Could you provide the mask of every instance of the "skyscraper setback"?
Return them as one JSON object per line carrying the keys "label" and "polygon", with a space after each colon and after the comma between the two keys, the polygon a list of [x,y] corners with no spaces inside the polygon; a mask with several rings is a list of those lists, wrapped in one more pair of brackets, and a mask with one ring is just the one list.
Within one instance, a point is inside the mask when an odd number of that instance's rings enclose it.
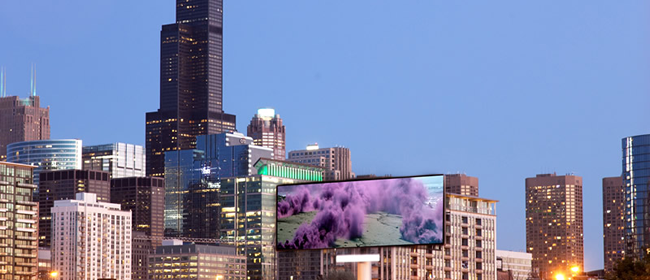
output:
{"label": "skyscraper setback", "polygon": [[236,120],[234,115],[224,113],[222,100],[223,20],[223,0],[176,0],[176,23],[163,26],[161,31],[160,108],[155,112],[149,112],[146,116],[146,159],[147,176],[164,176],[164,152],[195,148],[197,135],[215,134],[235,130]]}

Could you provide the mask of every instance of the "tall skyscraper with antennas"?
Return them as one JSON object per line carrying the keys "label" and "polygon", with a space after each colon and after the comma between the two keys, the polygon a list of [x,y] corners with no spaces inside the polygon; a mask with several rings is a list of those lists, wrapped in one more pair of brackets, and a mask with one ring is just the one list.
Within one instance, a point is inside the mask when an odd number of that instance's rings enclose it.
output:
{"label": "tall skyscraper with antennas", "polygon": [[164,177],[164,153],[170,151],[192,149],[196,147],[196,136],[222,133],[235,130],[236,120],[234,115],[226,114],[223,110],[222,86],[223,36],[223,0],[176,0],[176,23],[163,26],[161,32],[160,103],[158,111],[146,113],[146,160],[147,176]]}
{"label": "tall skyscraper with antennas", "polygon": [[40,97],[36,95],[35,76],[35,71],[32,67],[31,90],[28,97],[22,99],[18,96],[7,96],[6,77],[6,71],[3,67],[0,77],[0,161],[4,161],[6,158],[7,145],[16,142],[50,139],[50,120],[49,116],[50,110],[49,106],[46,108],[40,108]]}

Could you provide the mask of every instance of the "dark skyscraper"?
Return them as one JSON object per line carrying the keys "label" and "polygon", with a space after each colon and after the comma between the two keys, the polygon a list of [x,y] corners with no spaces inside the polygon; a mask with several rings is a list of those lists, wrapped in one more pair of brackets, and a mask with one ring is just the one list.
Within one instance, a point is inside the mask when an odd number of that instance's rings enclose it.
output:
{"label": "dark skyscraper", "polygon": [[159,111],[146,113],[146,159],[147,176],[164,176],[164,152],[195,148],[197,135],[217,134],[223,132],[235,130],[236,120],[234,115],[225,114],[222,105],[222,90],[223,4],[222,0],[176,0],[176,24],[163,25],[161,33],[160,106]]}

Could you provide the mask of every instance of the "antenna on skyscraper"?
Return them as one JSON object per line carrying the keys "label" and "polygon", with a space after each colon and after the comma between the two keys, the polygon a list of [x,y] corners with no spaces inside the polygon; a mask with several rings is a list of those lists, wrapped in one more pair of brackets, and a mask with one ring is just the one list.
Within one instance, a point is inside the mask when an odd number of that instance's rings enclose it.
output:
{"label": "antenna on skyscraper", "polygon": [[6,97],[4,96],[5,82],[5,78],[4,67],[0,68],[0,97]]}
{"label": "antenna on skyscraper", "polygon": [[36,85],[35,87],[36,81],[36,77],[34,64],[32,62],[32,69],[31,86],[31,94],[32,96],[36,96]]}

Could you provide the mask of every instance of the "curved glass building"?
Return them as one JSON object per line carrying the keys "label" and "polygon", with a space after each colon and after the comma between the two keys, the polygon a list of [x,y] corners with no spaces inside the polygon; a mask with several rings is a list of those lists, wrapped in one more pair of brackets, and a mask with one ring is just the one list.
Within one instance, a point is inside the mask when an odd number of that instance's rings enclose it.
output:
{"label": "curved glass building", "polygon": [[623,172],[622,172],[626,198],[626,229],[627,253],[636,255],[640,257],[644,255],[643,249],[650,245],[650,197],[648,194],[650,179],[650,134],[627,137],[622,139],[622,147],[623,155],[622,162]]}
{"label": "curved glass building", "polygon": [[34,170],[34,184],[38,186],[40,171],[46,170],[82,169],[82,140],[72,139],[61,139],[57,140],[41,140],[18,142],[7,145],[7,162],[19,163],[36,166]]}

